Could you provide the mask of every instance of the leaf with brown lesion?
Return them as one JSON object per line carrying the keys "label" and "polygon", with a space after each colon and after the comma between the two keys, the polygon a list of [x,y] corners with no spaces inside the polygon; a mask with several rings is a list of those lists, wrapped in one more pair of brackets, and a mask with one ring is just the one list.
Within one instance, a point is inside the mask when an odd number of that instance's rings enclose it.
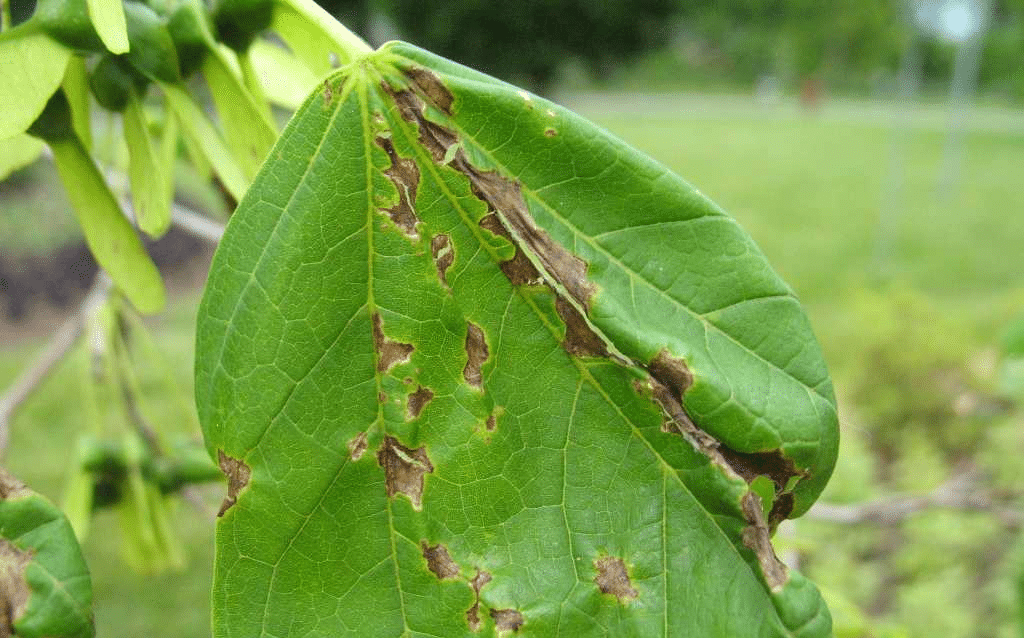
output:
{"label": "leaf with brown lesion", "polygon": [[392,499],[398,494],[402,494],[409,498],[415,509],[421,509],[424,487],[424,475],[434,471],[434,467],[426,453],[426,447],[412,449],[404,446],[393,437],[387,436],[377,453],[378,464],[384,469],[387,496]]}
{"label": "leaf with brown lesion", "polygon": [[373,339],[375,350],[377,354],[377,371],[383,373],[387,372],[396,365],[407,362],[416,348],[413,345],[396,341],[389,338],[383,333],[382,321],[379,313],[374,313],[372,317],[373,327]]}
{"label": "leaf with brown lesion", "polygon": [[240,493],[249,483],[251,476],[251,468],[240,459],[236,459],[229,456],[222,450],[218,450],[218,466],[228,479],[228,492],[218,511],[217,516],[222,517],[230,508],[234,506]]}

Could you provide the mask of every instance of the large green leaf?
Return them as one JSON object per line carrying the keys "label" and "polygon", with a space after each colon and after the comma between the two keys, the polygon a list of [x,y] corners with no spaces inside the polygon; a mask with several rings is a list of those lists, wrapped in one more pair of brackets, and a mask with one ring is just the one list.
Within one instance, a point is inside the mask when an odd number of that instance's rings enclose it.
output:
{"label": "large green leaf", "polygon": [[[306,101],[288,126],[233,218],[215,258],[198,320],[196,394],[207,445],[230,480],[217,536],[214,619],[216,636],[480,636],[513,633],[536,636],[826,636],[831,622],[816,588],[776,560],[768,534],[780,519],[806,511],[828,479],[837,451],[836,410],[827,371],[800,305],[736,222],[678,177],[592,124],[553,104],[406,44],[396,42],[340,70]],[[751,482],[772,501],[764,507]]]}
{"label": "large green leaf", "polygon": [[23,638],[39,638],[55,636],[70,638],[85,638],[94,636],[91,579],[76,538],[68,521],[58,509],[44,498],[28,489],[4,470],[0,468],[0,610],[0,635],[8,636],[13,628],[13,635]]}

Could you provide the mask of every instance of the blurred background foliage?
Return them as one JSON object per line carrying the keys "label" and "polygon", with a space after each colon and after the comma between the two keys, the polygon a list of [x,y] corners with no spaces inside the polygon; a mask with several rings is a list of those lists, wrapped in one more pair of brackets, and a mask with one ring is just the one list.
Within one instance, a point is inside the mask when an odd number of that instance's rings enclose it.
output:
{"label": "blurred background foliage", "polygon": [[[510,81],[546,90],[568,69],[582,70],[587,80],[603,85],[636,82],[643,88],[673,89],[711,80],[719,86],[749,85],[765,75],[777,78],[784,88],[793,89],[810,77],[846,92],[872,95],[892,90],[899,62],[910,37],[914,8],[930,0],[859,0],[559,0],[323,0],[319,3],[376,44],[397,36]],[[1024,0],[997,0],[988,8],[989,26],[980,64],[979,87],[983,93],[1018,103],[1024,100]],[[923,42],[923,81],[933,91],[944,91],[954,64],[954,46],[935,38]]]}
{"label": "blurred background foliage", "polygon": [[[910,15],[924,3],[883,0],[691,0],[451,0],[323,0],[322,5],[375,44],[399,37],[553,96],[682,174],[740,220],[805,303],[833,371],[843,430],[839,465],[823,500],[840,507],[927,495],[965,476],[974,497],[956,508],[928,507],[910,515],[843,523],[813,514],[779,531],[779,551],[821,585],[832,609],[839,638],[1024,637],[1024,544],[1021,540],[1024,465],[1024,168],[1024,0],[997,0],[986,5],[990,18],[981,49],[974,103],[962,127],[957,178],[952,188],[939,188],[951,146],[951,111],[942,103],[955,68],[956,44],[915,34]],[[41,160],[0,182],[0,389],[11,381],[47,340],[49,332],[82,296],[95,272],[50,164]],[[173,533],[188,555],[179,570],[127,570],[118,517],[109,509],[97,513],[84,549],[94,574],[100,635],[208,636],[213,520],[223,489],[214,485],[189,502],[171,503]],[[6,467],[41,493],[60,503],[84,420],[82,379],[83,344],[33,396],[13,422]],[[184,396],[191,392],[194,314],[211,249],[175,231],[151,246],[175,300],[166,313],[145,321]],[[898,100],[900,67],[914,42],[919,46],[921,90],[913,104]],[[184,189],[189,204],[205,212],[223,213],[222,192],[194,176]],[[140,377],[152,414],[181,414],[163,384]],[[118,119],[98,111],[92,123],[97,144],[108,144],[116,165]],[[15,22],[31,13],[32,1],[14,0]]]}

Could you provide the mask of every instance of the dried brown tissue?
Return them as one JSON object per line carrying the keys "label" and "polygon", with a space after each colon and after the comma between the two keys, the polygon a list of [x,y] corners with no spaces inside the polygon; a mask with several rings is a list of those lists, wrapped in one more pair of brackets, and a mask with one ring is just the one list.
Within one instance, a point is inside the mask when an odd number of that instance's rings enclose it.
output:
{"label": "dried brown tissue", "polygon": [[638,597],[638,593],[632,586],[625,563],[622,558],[610,556],[604,556],[595,560],[594,564],[597,574],[593,580],[602,593],[613,595],[618,599],[620,603],[625,603]]}
{"label": "dried brown tissue", "polygon": [[249,483],[251,476],[251,468],[244,461],[229,456],[222,450],[218,450],[218,466],[228,479],[228,492],[219,509],[217,516],[221,517],[232,507],[236,504],[239,494]]}
{"label": "dried brown tissue", "polygon": [[378,357],[377,372],[386,372],[399,363],[406,363],[415,349],[412,345],[395,341],[386,337],[383,332],[382,321],[379,313],[373,313],[372,322],[374,346]]}
{"label": "dried brown tissue", "polygon": [[463,370],[463,377],[468,384],[478,388],[482,387],[482,367],[489,357],[489,351],[483,329],[471,322],[467,322],[467,332],[465,342],[465,348],[467,360]]}
{"label": "dried brown tissue", "polygon": [[410,420],[417,418],[430,401],[434,398],[434,392],[429,388],[418,386],[417,390],[409,395],[407,405],[407,415]]}
{"label": "dried brown tissue", "polygon": [[419,238],[416,227],[420,221],[415,210],[415,204],[420,178],[419,168],[415,161],[398,155],[390,138],[383,136],[378,136],[375,140],[377,145],[387,153],[391,164],[383,173],[390,179],[398,193],[398,201],[394,206],[383,210],[388,216],[402,231],[405,235],[414,240]]}
{"label": "dried brown tissue", "polygon": [[424,447],[413,449],[404,446],[393,437],[387,436],[377,453],[378,464],[384,469],[386,491],[388,498],[394,498],[396,494],[404,494],[417,510],[421,508],[425,474],[435,471]]}

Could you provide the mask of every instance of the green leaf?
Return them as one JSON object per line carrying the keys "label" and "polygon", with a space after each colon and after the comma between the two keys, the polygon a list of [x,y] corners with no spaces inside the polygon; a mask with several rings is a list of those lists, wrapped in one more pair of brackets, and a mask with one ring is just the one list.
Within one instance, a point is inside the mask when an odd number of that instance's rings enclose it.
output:
{"label": "green leaf", "polygon": [[121,0],[88,0],[88,9],[89,17],[100,38],[111,53],[121,54],[129,52],[129,42],[124,8]]}
{"label": "green leaf", "polygon": [[0,95],[18,97],[6,100],[0,112],[0,140],[7,139],[25,131],[42,112],[47,102],[61,84],[71,51],[44,35],[30,33],[23,36],[0,40]]}
{"label": "green leaf", "polygon": [[298,109],[318,83],[315,75],[294,55],[282,47],[257,39],[250,48],[249,55],[258,74],[259,82],[270,100],[276,104],[292,110]]}
{"label": "green leaf", "polygon": [[[406,44],[393,43],[334,74],[296,113],[230,223],[213,263],[198,322],[196,398],[207,446],[229,481],[218,529],[214,595],[214,635],[351,636],[685,636],[828,636],[829,613],[813,585],[778,562],[769,540],[774,524],[811,506],[832,471],[837,448],[837,418],[827,370],[800,305],[737,223],[680,178],[589,122],[547,101]],[[767,518],[751,482],[775,497]]]}
{"label": "green leaf", "polygon": [[85,236],[86,242],[97,261],[111,277],[118,287],[140,312],[153,313],[162,309],[165,300],[163,284],[160,275],[135,231],[124,215],[102,176],[77,137],[73,136],[67,139],[50,142],[56,164],[76,216]]}
{"label": "green leaf", "polygon": [[277,138],[277,132],[269,118],[260,110],[252,96],[229,66],[223,52],[218,49],[212,51],[203,62],[202,71],[210,90],[229,147],[236,161],[249,181],[254,177]]}
{"label": "green leaf", "polygon": [[92,138],[90,112],[90,98],[89,77],[84,58],[73,56],[67,66],[62,85],[64,92],[67,97],[71,111],[73,129],[87,150],[92,147]]}
{"label": "green leaf", "polygon": [[21,133],[13,137],[0,140],[0,181],[6,179],[11,173],[32,163],[38,158],[42,151],[44,146],[43,142],[25,133]]}
{"label": "green leaf", "polygon": [[0,587],[4,600],[3,632],[7,635],[9,622],[15,635],[24,638],[41,638],[49,636],[72,638],[87,638],[94,635],[91,609],[93,597],[89,572],[71,526],[61,512],[44,498],[29,489],[0,468]]}
{"label": "green leaf", "polygon": [[124,134],[129,153],[129,177],[131,188],[132,203],[137,224],[141,230],[153,237],[160,237],[165,233],[171,222],[169,189],[167,183],[170,176],[165,173],[165,166],[150,137],[142,103],[137,95],[133,91],[123,114]]}
{"label": "green leaf", "polygon": [[168,104],[173,111],[187,139],[187,145],[193,154],[206,160],[223,183],[228,192],[236,199],[241,199],[250,184],[219,133],[183,87],[179,85],[162,85]]}

